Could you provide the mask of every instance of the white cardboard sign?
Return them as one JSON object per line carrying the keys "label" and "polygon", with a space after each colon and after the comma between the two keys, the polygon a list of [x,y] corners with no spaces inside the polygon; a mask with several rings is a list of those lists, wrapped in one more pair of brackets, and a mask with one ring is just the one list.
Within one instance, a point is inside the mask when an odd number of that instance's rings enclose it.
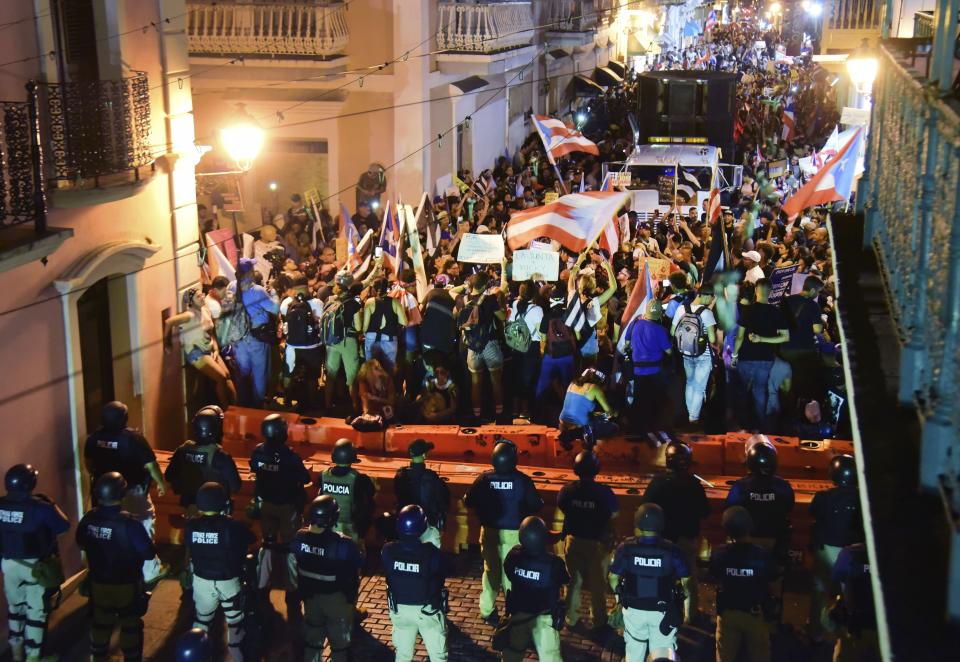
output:
{"label": "white cardboard sign", "polygon": [[518,250],[513,252],[512,280],[517,281],[535,280],[556,281],[559,277],[559,253],[540,250]]}
{"label": "white cardboard sign", "polygon": [[463,235],[459,245],[457,260],[466,263],[499,264],[504,256],[504,240],[500,234],[476,234],[468,233]]}

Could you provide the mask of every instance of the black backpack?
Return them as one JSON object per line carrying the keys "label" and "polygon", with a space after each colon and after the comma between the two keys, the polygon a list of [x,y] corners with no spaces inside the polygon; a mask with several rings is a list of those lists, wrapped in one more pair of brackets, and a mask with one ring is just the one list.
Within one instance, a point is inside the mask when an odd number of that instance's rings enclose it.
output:
{"label": "black backpack", "polygon": [[299,296],[288,307],[286,315],[286,337],[288,345],[304,347],[320,344],[320,326],[308,301]]}
{"label": "black backpack", "polygon": [[561,358],[575,354],[579,348],[575,335],[570,327],[565,324],[563,315],[558,315],[554,314],[549,320],[547,325],[546,344],[546,352],[553,358]]}
{"label": "black backpack", "polygon": [[481,308],[486,295],[482,295],[475,300],[466,304],[458,316],[459,327],[464,344],[469,350],[476,352],[482,352],[488,343],[493,337],[493,321],[482,322],[481,317]]}

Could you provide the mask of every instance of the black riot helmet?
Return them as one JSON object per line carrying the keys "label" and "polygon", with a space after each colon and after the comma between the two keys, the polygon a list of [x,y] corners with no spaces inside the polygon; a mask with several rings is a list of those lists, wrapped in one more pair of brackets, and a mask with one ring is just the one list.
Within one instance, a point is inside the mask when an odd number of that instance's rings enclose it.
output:
{"label": "black riot helmet", "polygon": [[222,485],[218,483],[210,481],[205,483],[198,489],[196,497],[196,503],[197,509],[201,512],[213,512],[218,513],[227,509],[229,498],[226,491]]}
{"label": "black riot helmet", "polygon": [[17,464],[10,468],[5,475],[5,486],[8,493],[21,494],[30,494],[35,488],[37,483],[38,471],[28,464]]}
{"label": "black riot helmet", "polygon": [[100,476],[97,480],[94,486],[94,492],[98,505],[117,505],[123,498],[127,489],[127,482],[119,472],[109,472]]}
{"label": "black riot helmet", "polygon": [[266,441],[271,444],[278,445],[284,444],[287,440],[288,427],[286,420],[278,414],[272,413],[265,417],[261,424],[261,432]]}
{"label": "black riot helmet", "polygon": [[331,495],[323,495],[313,500],[309,506],[308,517],[310,524],[318,527],[329,528],[335,526],[339,519],[340,507],[336,500]]}
{"label": "black riot helmet", "polygon": [[209,637],[205,631],[199,628],[193,628],[179,637],[177,641],[175,655],[176,662],[210,662],[212,659],[212,648]]}
{"label": "black riot helmet", "polygon": [[769,442],[763,440],[752,445],[748,451],[746,457],[746,465],[750,473],[754,475],[765,476],[772,476],[776,473],[777,467],[777,453],[776,448]]}
{"label": "black riot helmet", "polygon": [[830,478],[837,486],[855,486],[857,483],[857,476],[855,458],[849,454],[840,454],[833,458],[830,465]]}
{"label": "black riot helmet", "polygon": [[692,464],[693,454],[691,448],[685,443],[678,441],[671,441],[667,446],[665,450],[665,464],[668,469],[675,472],[685,472],[689,470]]}
{"label": "black riot helmet", "polygon": [[506,473],[514,470],[517,465],[517,448],[511,441],[501,441],[496,444],[491,457],[491,463],[496,472],[501,473]]}
{"label": "black riot helmet", "polygon": [[213,405],[209,405],[200,409],[195,415],[192,422],[195,436],[195,440],[199,445],[215,444],[219,444],[222,439],[224,414],[220,407]]}
{"label": "black riot helmet", "polygon": [[545,552],[548,544],[549,532],[544,520],[535,516],[528,516],[522,522],[519,529],[519,540],[521,545],[526,552],[532,555],[539,555]]}
{"label": "black riot helmet", "polygon": [[639,531],[648,532],[658,534],[662,532],[665,525],[665,519],[663,510],[659,505],[652,503],[645,503],[638,507],[635,514],[634,523],[634,528]]}
{"label": "black riot helmet", "polygon": [[753,528],[753,522],[752,517],[749,512],[743,506],[732,506],[724,511],[722,518],[722,525],[724,530],[728,537],[736,540],[749,535]]}
{"label": "black riot helmet", "polygon": [[331,454],[332,463],[339,465],[349,465],[358,461],[356,451],[351,440],[345,438],[341,438],[335,442]]}
{"label": "black riot helmet", "polygon": [[101,422],[103,429],[109,432],[119,432],[126,428],[128,420],[128,408],[123,402],[117,401],[110,401],[102,408]]}
{"label": "black riot helmet", "polygon": [[426,530],[428,525],[425,513],[422,507],[414,504],[410,504],[401,509],[397,515],[396,528],[398,535],[402,537],[413,538],[419,538]]}
{"label": "black riot helmet", "polygon": [[599,473],[600,467],[600,461],[596,454],[590,450],[584,450],[577,455],[574,461],[573,471],[579,478],[589,480],[593,478]]}

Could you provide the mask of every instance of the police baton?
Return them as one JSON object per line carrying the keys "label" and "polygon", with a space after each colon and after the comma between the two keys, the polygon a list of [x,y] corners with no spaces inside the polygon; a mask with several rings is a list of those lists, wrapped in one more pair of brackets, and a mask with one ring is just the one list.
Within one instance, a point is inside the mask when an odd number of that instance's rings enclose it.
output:
{"label": "police baton", "polygon": [[694,473],[695,474],[691,474],[702,483],[707,486],[711,488],[715,488],[716,486],[712,483],[706,480],[700,476]]}

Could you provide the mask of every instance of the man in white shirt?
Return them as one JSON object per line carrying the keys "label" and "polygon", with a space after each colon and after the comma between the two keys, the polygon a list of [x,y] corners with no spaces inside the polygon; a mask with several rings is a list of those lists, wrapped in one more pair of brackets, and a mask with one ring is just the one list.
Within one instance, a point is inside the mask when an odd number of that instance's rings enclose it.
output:
{"label": "man in white shirt", "polygon": [[766,277],[759,265],[762,259],[760,253],[754,250],[746,251],[741,254],[745,271],[744,281],[750,284],[754,284],[761,279]]}
{"label": "man in white shirt", "polygon": [[713,312],[709,307],[713,300],[713,291],[705,287],[690,304],[682,304],[676,308],[671,327],[671,334],[674,338],[683,361],[686,378],[685,399],[689,422],[694,425],[699,422],[701,410],[705,399],[706,389],[713,365],[712,357],[717,351],[718,343],[722,341],[722,335],[716,333],[716,320]]}

